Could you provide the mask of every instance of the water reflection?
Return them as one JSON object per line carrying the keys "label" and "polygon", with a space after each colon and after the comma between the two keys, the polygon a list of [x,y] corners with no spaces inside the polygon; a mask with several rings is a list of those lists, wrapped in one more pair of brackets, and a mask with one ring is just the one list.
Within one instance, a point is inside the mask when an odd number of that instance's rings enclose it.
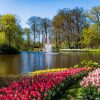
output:
{"label": "water reflection", "polygon": [[54,60],[53,54],[46,53],[45,56],[45,61],[47,68],[52,68],[54,66],[52,64],[54,63],[53,60],[54,62],[53,58]]}
{"label": "water reflection", "polygon": [[39,70],[51,68],[55,68],[60,67],[58,68],[65,67],[71,67],[76,64],[84,60],[91,60],[96,61],[100,63],[100,52],[75,52],[59,53],[51,53],[51,54],[40,52],[22,52],[21,54],[17,55],[0,55],[0,74],[21,74],[31,72],[29,71]]}
{"label": "water reflection", "polygon": [[42,52],[35,52],[27,53],[29,52],[25,52],[21,54],[22,66],[21,73],[25,73],[35,70],[39,70],[43,69],[43,65],[44,67],[43,63],[44,65],[43,61],[43,57],[44,59],[43,55],[44,56]]}

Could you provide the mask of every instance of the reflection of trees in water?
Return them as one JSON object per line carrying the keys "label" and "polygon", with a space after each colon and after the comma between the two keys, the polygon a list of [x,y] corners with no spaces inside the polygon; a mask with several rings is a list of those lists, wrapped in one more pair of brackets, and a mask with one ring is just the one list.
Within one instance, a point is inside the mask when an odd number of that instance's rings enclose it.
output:
{"label": "reflection of trees in water", "polygon": [[53,58],[51,63],[53,64],[51,66],[54,68],[58,68],[59,67],[60,69],[61,65],[61,56],[58,52],[58,54],[53,54],[52,57]]}
{"label": "reflection of trees in water", "polygon": [[43,53],[39,52],[34,54],[35,55],[35,59],[34,57],[35,61],[34,60],[35,63],[35,69],[33,70],[38,70],[43,69]]}
{"label": "reflection of trees in water", "polygon": [[21,73],[25,73],[28,72],[28,68],[27,70],[28,64],[27,66],[28,62],[28,59],[29,61],[28,56],[28,52],[25,52],[21,54],[22,65],[21,69],[22,67],[21,72]]}
{"label": "reflection of trees in water", "polygon": [[100,63],[100,52],[89,52],[89,57],[88,55],[89,59],[90,59],[99,63]]}
{"label": "reflection of trees in water", "polygon": [[62,53],[61,60],[61,66],[68,67],[72,67],[76,64],[80,63],[81,61],[86,60],[88,61],[91,60],[95,61],[100,62],[99,56],[100,58],[100,53],[97,54],[97,52],[68,52],[63,54]]}
{"label": "reflection of trees in water", "polygon": [[43,69],[43,60],[44,56],[43,58],[43,53],[38,52],[36,53],[32,52],[34,53],[30,53],[22,54],[22,67],[23,65],[22,69],[22,73],[25,73],[37,70],[39,69]]}
{"label": "reflection of trees in water", "polygon": [[46,68],[50,68],[55,67],[51,64],[53,64],[53,55],[48,53],[47,54],[46,52],[45,57]]}
{"label": "reflection of trees in water", "polygon": [[64,53],[60,54],[48,54],[40,52],[35,53],[33,52],[29,53],[25,52],[19,55],[0,55],[0,73],[9,74],[16,74],[28,72],[36,70],[51,68],[64,67],[73,67],[73,65],[77,64],[82,61],[85,60],[92,60],[97,62],[100,63],[100,52],[69,52],[62,54]]}
{"label": "reflection of trees in water", "polygon": [[17,65],[17,55],[0,55],[0,73],[3,74],[17,74],[16,63]]}

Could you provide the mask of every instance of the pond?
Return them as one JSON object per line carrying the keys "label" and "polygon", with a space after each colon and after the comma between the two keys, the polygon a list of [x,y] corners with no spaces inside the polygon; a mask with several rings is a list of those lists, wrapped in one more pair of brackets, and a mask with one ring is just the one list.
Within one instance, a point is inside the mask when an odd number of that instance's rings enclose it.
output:
{"label": "pond", "polygon": [[66,67],[67,68],[71,67],[76,64],[77,64],[82,61],[85,60],[91,60],[96,61],[100,63],[100,52],[74,52],[58,53],[52,53],[36,52],[22,52],[21,54],[17,55],[0,55],[0,74],[8,75],[11,74],[20,74],[27,73],[32,71],[45,69],[54,68],[62,68]]}

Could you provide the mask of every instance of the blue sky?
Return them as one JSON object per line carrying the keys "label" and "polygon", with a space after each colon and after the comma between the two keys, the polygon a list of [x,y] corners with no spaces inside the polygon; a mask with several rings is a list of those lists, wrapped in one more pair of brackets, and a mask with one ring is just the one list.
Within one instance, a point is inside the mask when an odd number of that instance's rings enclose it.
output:
{"label": "blue sky", "polygon": [[27,25],[26,23],[29,17],[34,16],[47,17],[51,19],[52,19],[55,14],[56,16],[57,11],[60,9],[64,8],[68,8],[83,7],[85,9],[90,9],[95,6],[100,5],[100,0],[0,0],[0,14],[2,15],[7,13],[11,13],[17,15],[19,18],[20,16],[21,21],[21,25],[24,27],[28,26]]}

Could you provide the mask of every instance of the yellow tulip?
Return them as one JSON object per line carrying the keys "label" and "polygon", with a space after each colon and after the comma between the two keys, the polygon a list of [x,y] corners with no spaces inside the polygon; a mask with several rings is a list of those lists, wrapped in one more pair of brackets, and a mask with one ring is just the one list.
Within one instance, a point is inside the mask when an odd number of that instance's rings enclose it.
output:
{"label": "yellow tulip", "polygon": [[41,70],[36,71],[32,72],[28,72],[30,73],[28,74],[32,76],[45,73],[52,72],[57,72],[67,70],[67,68],[55,68],[57,69],[53,69]]}

